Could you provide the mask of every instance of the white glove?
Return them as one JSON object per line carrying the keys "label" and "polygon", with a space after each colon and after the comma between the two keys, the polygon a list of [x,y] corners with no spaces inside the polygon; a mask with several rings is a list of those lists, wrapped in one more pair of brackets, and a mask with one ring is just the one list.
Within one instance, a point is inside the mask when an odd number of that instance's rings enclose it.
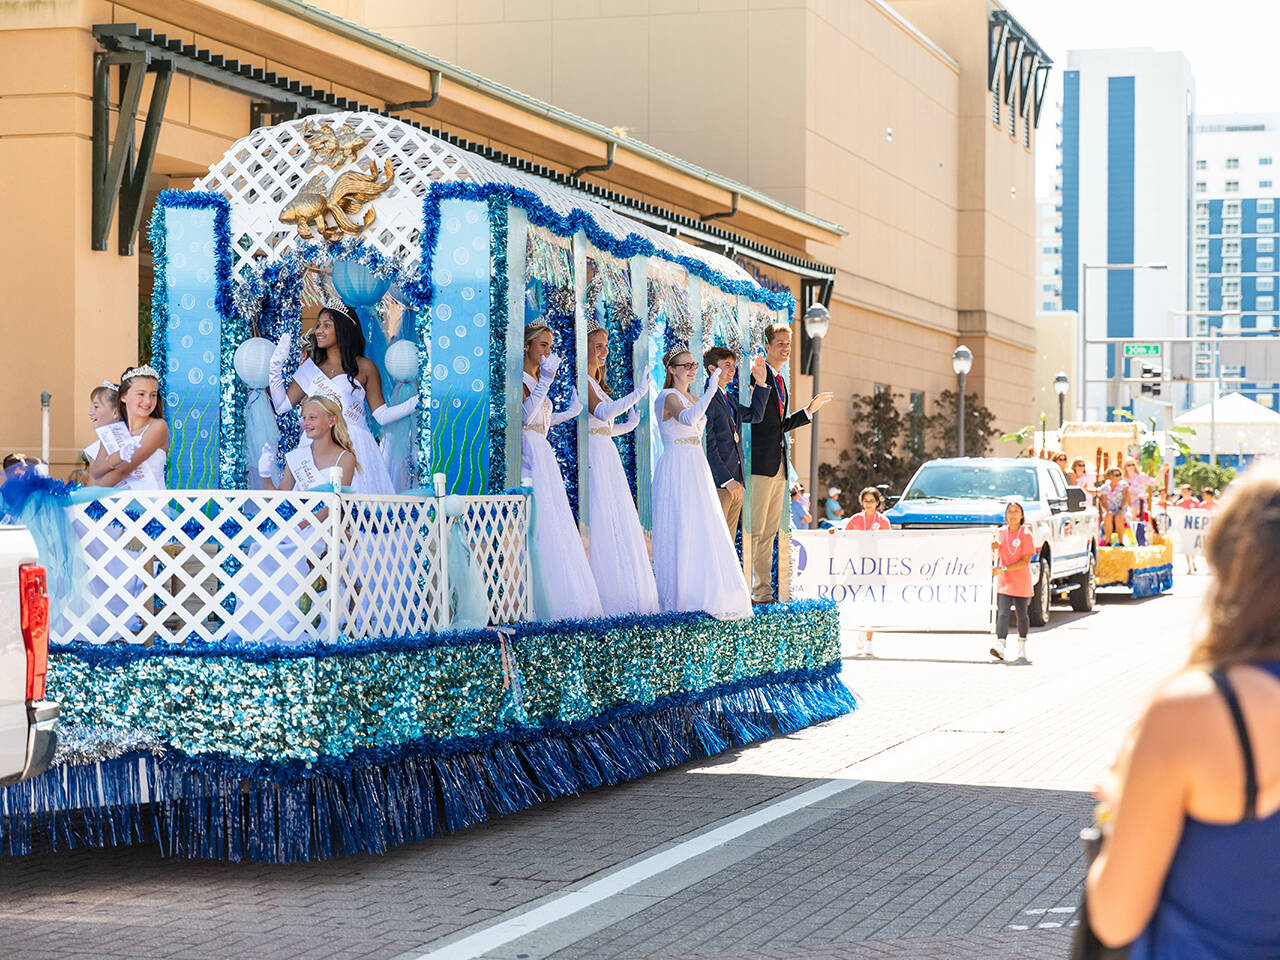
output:
{"label": "white glove", "polygon": [[292,335],[286,331],[280,338],[274,349],[269,362],[269,392],[277,414],[282,414],[288,411],[293,405],[288,396],[288,386],[284,379],[283,369],[289,354]]}
{"label": "white glove", "polygon": [[408,399],[393,406],[385,404],[372,411],[372,416],[380,425],[384,426],[397,421],[409,415],[418,405],[419,397],[415,395]]}
{"label": "white glove", "polygon": [[679,414],[676,419],[685,426],[693,426],[697,420],[704,416],[707,408],[715,396],[719,383],[721,372],[717,366],[709,373],[704,384],[702,395],[693,405]]}
{"label": "white glove", "polygon": [[568,404],[564,410],[557,412],[553,412],[551,419],[551,425],[554,426],[575,418],[582,412],[583,406],[577,393],[576,388],[572,388]]}
{"label": "white glove", "polygon": [[597,419],[608,423],[623,412],[634,407],[640,399],[646,396],[652,384],[651,377],[647,371],[641,381],[631,393],[614,400],[602,400],[591,413]]}
{"label": "white glove", "polygon": [[268,443],[263,445],[258,462],[258,473],[261,478],[265,479],[269,479],[273,477],[275,468],[276,454],[274,446]]}
{"label": "white glove", "polygon": [[140,449],[142,441],[141,436],[132,436],[122,443],[118,452],[122,464],[129,462],[138,451]]}
{"label": "white glove", "polygon": [[632,407],[626,420],[620,424],[615,423],[612,427],[612,436],[619,436],[627,434],[636,428],[640,421],[642,413],[641,409],[638,405]]}
{"label": "white glove", "polygon": [[541,361],[539,368],[539,376],[537,384],[530,392],[530,396],[523,401],[522,408],[522,423],[527,424],[531,423],[540,406],[547,395],[561,361],[559,357],[554,355],[550,355]]}
{"label": "white glove", "polygon": [[554,354],[550,354],[540,362],[539,370],[540,378],[553,378],[562,361],[560,357]]}

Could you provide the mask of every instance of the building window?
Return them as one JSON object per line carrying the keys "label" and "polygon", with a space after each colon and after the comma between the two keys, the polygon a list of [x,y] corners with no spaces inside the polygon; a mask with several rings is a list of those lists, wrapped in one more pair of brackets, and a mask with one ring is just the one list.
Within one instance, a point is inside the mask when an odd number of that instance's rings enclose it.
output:
{"label": "building window", "polygon": [[1203,170],[1207,169],[1207,161],[1203,159],[1197,159],[1195,162],[1195,170]]}
{"label": "building window", "polygon": [[1240,252],[1240,240],[1224,240],[1222,246],[1222,254],[1225,256],[1238,256]]}
{"label": "building window", "polygon": [[1241,231],[1241,227],[1239,221],[1223,222],[1223,236],[1235,235],[1239,235]]}
{"label": "building window", "polygon": [[1196,241],[1194,251],[1196,256],[1201,257],[1208,255],[1208,241]]}
{"label": "building window", "polygon": [[1266,311],[1273,310],[1275,307],[1274,297],[1270,295],[1256,297],[1255,305],[1256,309]]}
{"label": "building window", "polygon": [[1195,193],[1203,193],[1207,192],[1207,183],[1204,181],[1196,181],[1195,186]]}
{"label": "building window", "polygon": [[1224,279],[1222,286],[1222,291],[1224,295],[1231,294],[1239,294],[1240,290],[1240,281],[1237,279]]}
{"label": "building window", "polygon": [[1196,309],[1199,311],[1206,311],[1208,308],[1208,302],[1206,298],[1198,298],[1196,301]]}
{"label": "building window", "polygon": [[1260,237],[1256,241],[1256,251],[1262,253],[1269,253],[1274,251],[1274,238],[1269,237],[1265,238]]}
{"label": "building window", "polygon": [[[1270,276],[1266,277],[1259,276],[1255,282],[1255,289],[1259,292],[1270,292],[1274,291],[1275,278]],[[1259,305],[1257,309],[1271,309],[1265,308]]]}
{"label": "building window", "polygon": [[[908,441],[909,448],[913,455],[920,456],[924,454],[924,426],[925,394],[920,391],[910,391],[910,421]],[[1051,305],[1046,305],[1046,309],[1053,309]]]}
{"label": "building window", "polygon": [[1275,232],[1275,221],[1271,218],[1263,218],[1256,221],[1256,229],[1258,233],[1271,233]]}
{"label": "building window", "polygon": [[1259,158],[1258,162],[1260,166],[1268,166],[1272,165],[1272,158],[1268,156],[1264,156]]}
{"label": "building window", "polygon": [[1258,213],[1274,213],[1274,199],[1258,199],[1256,208]]}
{"label": "building window", "polygon": [[[1240,310],[1240,302],[1238,297],[1234,298],[1224,298],[1223,303],[1223,310],[1226,311]],[[1238,323],[1238,317],[1233,317],[1229,315],[1223,317],[1224,328],[1234,320]]]}
{"label": "building window", "polygon": [[1275,262],[1273,257],[1259,257],[1256,261],[1256,271],[1260,273],[1272,272],[1275,268]]}
{"label": "building window", "polygon": [[1239,274],[1240,270],[1240,263],[1239,259],[1231,260],[1224,259],[1223,264],[1223,274]]}
{"label": "building window", "polygon": [[883,395],[889,391],[889,387],[887,384],[875,383],[873,389],[873,395],[878,396]]}
{"label": "building window", "polygon": [[1195,212],[1197,216],[1202,216],[1207,217],[1209,214],[1209,205],[1208,201],[1197,201],[1195,205]]}
{"label": "building window", "polygon": [[1041,307],[1041,312],[1052,312],[1057,310],[1058,308],[1056,303],[1052,301],[1043,301]]}
{"label": "building window", "polygon": [[1208,334],[1209,326],[1209,319],[1206,317],[1198,317],[1196,320],[1196,336],[1205,336]]}
{"label": "building window", "polygon": [[1239,180],[1229,180],[1225,182],[1224,188],[1225,192],[1239,192]]}
{"label": "building window", "polygon": [[1195,235],[1199,237],[1208,237],[1208,224],[1204,222],[1197,222],[1195,226]]}
{"label": "building window", "polygon": [[1208,272],[1208,260],[1197,260],[1195,266],[1195,272],[1199,275],[1206,275]]}
{"label": "building window", "polygon": [[1196,282],[1197,286],[1196,294],[1207,296],[1208,292],[1208,287],[1207,280],[1199,280]]}
{"label": "building window", "polygon": [[1226,169],[1238,169],[1239,165],[1239,157],[1227,157],[1225,164]]}
{"label": "building window", "polygon": [[1223,216],[1228,217],[1239,216],[1241,208],[1239,200],[1235,201],[1228,201],[1223,204]]}
{"label": "building window", "polygon": [[1262,179],[1258,181],[1258,185],[1260,189],[1268,189],[1272,188],[1272,181],[1269,179]]}

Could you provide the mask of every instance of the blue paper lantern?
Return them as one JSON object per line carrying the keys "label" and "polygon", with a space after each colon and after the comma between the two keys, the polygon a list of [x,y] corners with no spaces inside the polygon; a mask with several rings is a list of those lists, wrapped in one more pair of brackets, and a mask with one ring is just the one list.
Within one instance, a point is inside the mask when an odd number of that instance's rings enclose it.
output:
{"label": "blue paper lantern", "polygon": [[391,287],[391,278],[379,276],[361,263],[345,260],[340,260],[333,263],[332,274],[333,285],[345,303],[354,306],[370,306],[379,302]]}

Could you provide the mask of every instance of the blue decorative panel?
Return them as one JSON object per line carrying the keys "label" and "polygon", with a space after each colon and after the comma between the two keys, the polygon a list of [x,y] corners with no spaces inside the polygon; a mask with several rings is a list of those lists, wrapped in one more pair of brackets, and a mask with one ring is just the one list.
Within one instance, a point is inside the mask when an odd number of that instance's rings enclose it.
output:
{"label": "blue decorative panel", "polygon": [[169,207],[164,210],[166,289],[164,404],[171,435],[168,465],[170,486],[176,488],[213,488],[218,487],[221,348],[221,318],[218,311],[218,289],[214,209]]}
{"label": "blue decorative panel", "polygon": [[489,392],[490,225],[487,204],[482,200],[444,199],[440,205],[440,227],[431,266],[433,287],[431,341],[432,388],[431,399],[431,471],[447,473],[450,493],[477,494],[487,493]]}

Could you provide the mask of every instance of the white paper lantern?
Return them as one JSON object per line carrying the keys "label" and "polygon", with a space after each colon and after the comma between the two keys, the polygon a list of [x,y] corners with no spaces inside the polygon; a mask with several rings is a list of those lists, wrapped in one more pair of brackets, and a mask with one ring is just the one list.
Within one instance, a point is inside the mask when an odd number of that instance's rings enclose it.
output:
{"label": "white paper lantern", "polygon": [[269,364],[275,345],[268,339],[255,337],[244,341],[235,352],[233,360],[235,370],[242,380],[252,389],[267,388],[269,381]]}
{"label": "white paper lantern", "polygon": [[395,382],[410,382],[416,379],[419,371],[418,350],[417,344],[408,340],[402,339],[390,345],[385,354],[384,362],[388,376]]}

